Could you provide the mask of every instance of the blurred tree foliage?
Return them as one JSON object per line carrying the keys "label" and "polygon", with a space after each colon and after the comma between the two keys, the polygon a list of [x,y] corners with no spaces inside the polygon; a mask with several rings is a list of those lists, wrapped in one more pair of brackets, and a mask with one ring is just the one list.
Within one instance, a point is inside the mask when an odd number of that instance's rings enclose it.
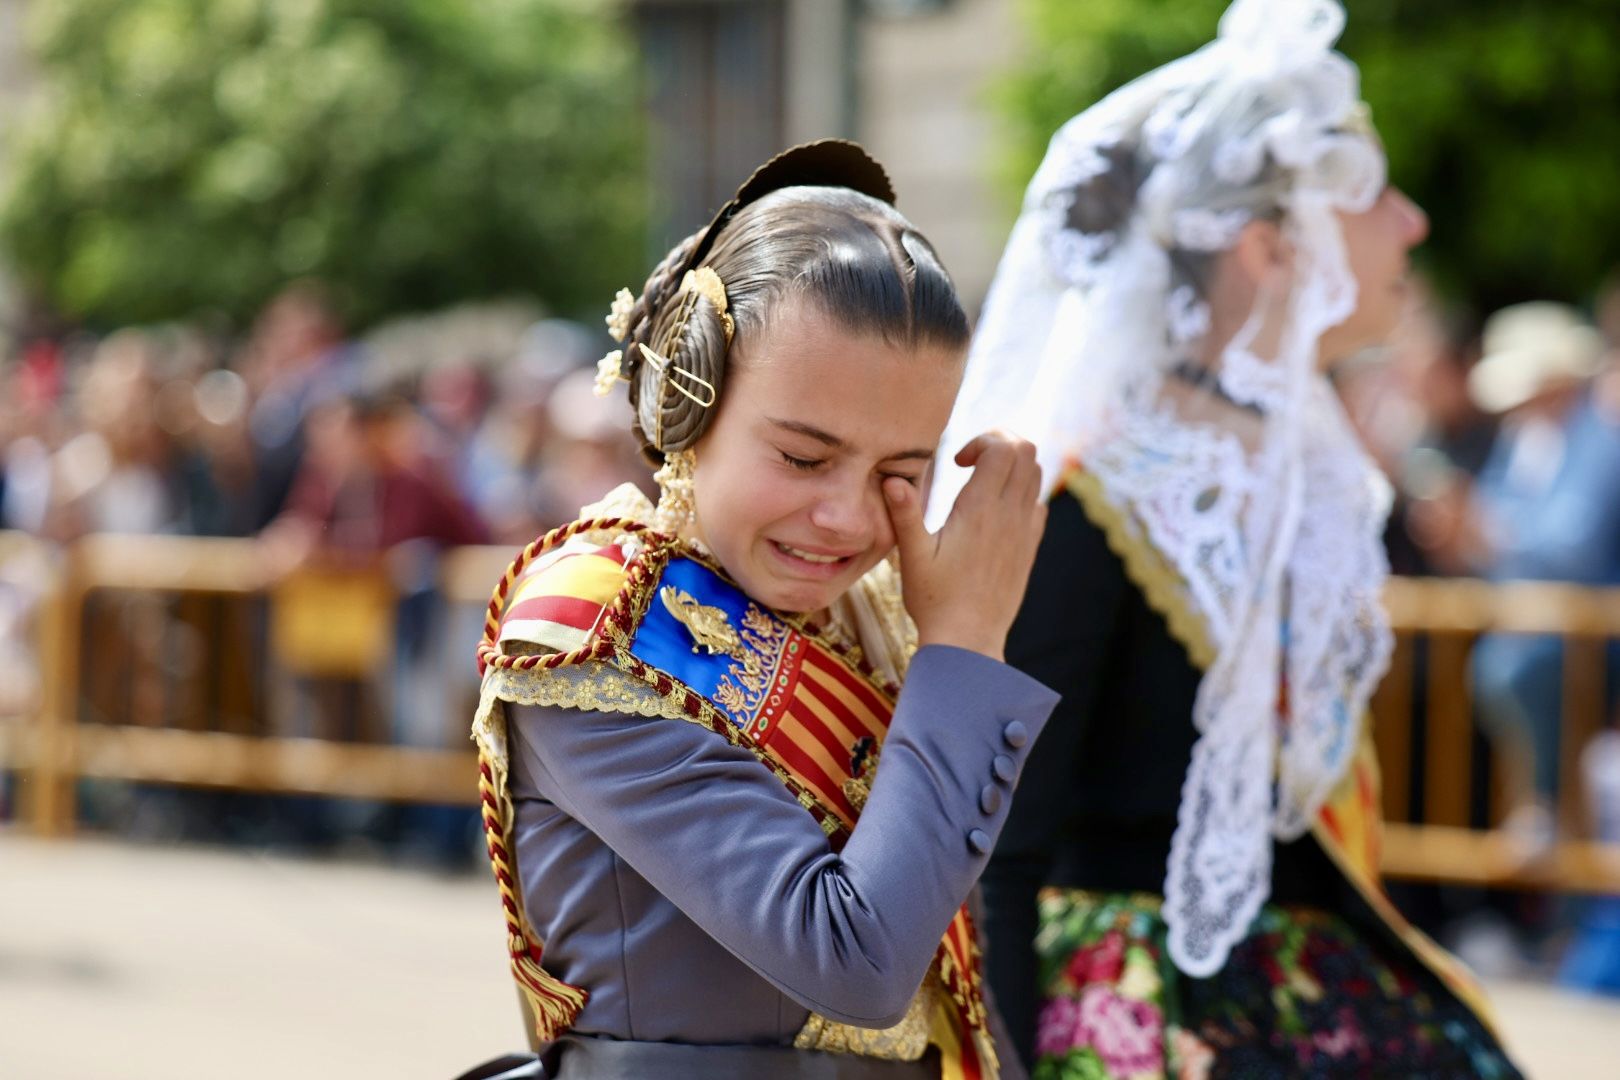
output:
{"label": "blurred tree foliage", "polygon": [[[1339,47],[1361,68],[1363,90],[1390,155],[1392,179],[1424,206],[1432,219],[1431,239],[1419,255],[1444,291],[1486,309],[1528,298],[1584,299],[1620,261],[1620,0],[1564,0],[1539,5],[1523,0],[1346,0],[1348,27]],[[1060,123],[1137,75],[1212,40],[1225,0],[1022,0],[1029,48],[1027,62],[1000,87],[1010,129],[1009,181],[1023,187]]]}
{"label": "blurred tree foliage", "polygon": [[357,322],[470,297],[527,293],[563,311],[601,308],[641,258],[645,170],[633,43],[614,4],[548,0],[48,0],[30,5],[32,42],[44,79],[34,110],[17,125],[0,200],[0,238],[21,277],[67,314],[105,323],[151,321],[212,309],[242,319],[291,277],[314,276],[330,282]]}

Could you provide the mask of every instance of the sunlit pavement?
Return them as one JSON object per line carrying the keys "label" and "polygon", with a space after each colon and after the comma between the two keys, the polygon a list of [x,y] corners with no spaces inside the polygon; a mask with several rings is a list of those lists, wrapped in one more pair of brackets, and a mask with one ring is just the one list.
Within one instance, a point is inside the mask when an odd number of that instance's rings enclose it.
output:
{"label": "sunlit pavement", "polygon": [[[8,1080],[325,1080],[443,1080],[487,1057],[522,1045],[516,1002],[504,971],[504,939],[493,885],[481,875],[448,879],[403,870],[254,856],[229,851],[141,847],[90,839],[51,844],[0,830],[0,1076]],[[1620,1002],[1587,999],[1528,983],[1497,983],[1491,988],[1513,1047],[1532,1077],[1566,1078],[1620,1076]]]}

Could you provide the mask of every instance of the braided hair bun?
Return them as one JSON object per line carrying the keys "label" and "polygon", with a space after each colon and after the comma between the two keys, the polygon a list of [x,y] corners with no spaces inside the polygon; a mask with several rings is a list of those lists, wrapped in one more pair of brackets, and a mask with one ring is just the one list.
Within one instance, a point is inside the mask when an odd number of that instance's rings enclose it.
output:
{"label": "braided hair bun", "polygon": [[633,327],[626,341],[624,373],[629,382],[629,398],[634,412],[633,429],[649,459],[658,464],[664,455],[690,449],[703,434],[718,398],[725,371],[727,351],[734,332],[723,284],[711,268],[682,269],[683,261],[674,259],[694,246],[699,238],[696,234],[681,245],[654,272],[632,311]]}

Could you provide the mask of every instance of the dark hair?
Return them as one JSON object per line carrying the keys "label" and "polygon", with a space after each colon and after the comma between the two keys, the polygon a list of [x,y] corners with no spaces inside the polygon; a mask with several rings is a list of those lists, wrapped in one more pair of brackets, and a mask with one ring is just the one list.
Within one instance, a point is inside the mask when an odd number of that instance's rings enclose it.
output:
{"label": "dark hair", "polygon": [[[1064,222],[1065,228],[1090,237],[1099,258],[1109,255],[1121,239],[1138,207],[1141,189],[1161,161],[1142,142],[1122,139],[1096,146],[1096,154],[1105,166],[1090,173],[1067,190],[1068,207]],[[1189,284],[1199,296],[1206,296],[1219,252],[1171,246],[1166,249],[1172,272],[1172,287]],[[1267,151],[1255,176],[1237,187],[1266,191],[1286,183],[1287,172]],[[1282,205],[1269,197],[1258,205],[1253,216],[1258,219],[1276,221],[1283,217]]]}
{"label": "dark hair", "polygon": [[[844,187],[797,186],[777,189],[740,208],[719,233],[702,263],[721,278],[734,331],[729,346],[722,314],[707,297],[682,289],[683,270],[703,233],[694,234],[671,251],[650,278],[631,312],[624,356],[637,434],[651,460],[692,446],[707,428],[712,412],[681,392],[682,387],[704,397],[703,382],[720,394],[729,358],[760,334],[779,305],[793,297],[811,302],[821,313],[849,332],[876,335],[895,345],[965,347],[971,331],[950,278],[930,244],[890,204]],[[681,372],[668,379],[640,354],[643,343],[667,357]]]}

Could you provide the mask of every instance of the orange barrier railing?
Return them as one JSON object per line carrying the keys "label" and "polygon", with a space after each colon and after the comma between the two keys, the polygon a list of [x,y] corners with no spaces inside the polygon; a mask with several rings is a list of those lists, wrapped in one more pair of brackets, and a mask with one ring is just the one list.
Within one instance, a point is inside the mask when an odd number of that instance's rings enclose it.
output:
{"label": "orange barrier railing", "polygon": [[[388,664],[393,614],[391,586],[382,567],[302,571],[272,582],[264,572],[261,548],[249,540],[97,535],[70,545],[57,561],[56,579],[44,585],[35,623],[41,694],[31,714],[0,718],[0,767],[19,771],[18,808],[40,834],[63,836],[74,828],[76,780],[97,778],[259,791],[446,803],[476,803],[476,762],[472,750],[396,746],[376,741],[278,735],[264,722],[275,695],[263,686],[286,674],[360,678],[357,664]],[[110,600],[151,601],[164,608],[145,623],[149,635],[188,618],[187,606],[202,601],[249,603],[259,608],[233,620],[244,633],[201,638],[204,655],[181,681],[152,670],[171,660],[157,647],[143,649],[142,626],[120,626],[116,648],[103,648],[108,628],[91,615]],[[503,548],[465,548],[446,553],[440,564],[440,593],[447,602],[481,610],[513,552]],[[233,682],[234,709],[219,700],[197,704],[198,683]],[[310,637],[340,644],[345,654],[322,666]],[[96,711],[129,713],[124,723],[86,715]],[[446,716],[447,730],[463,730],[467,716]],[[94,709],[97,695],[114,703],[112,709]],[[341,603],[331,603],[333,583],[340,582]],[[466,668],[472,670],[471,647],[464,651]]]}
{"label": "orange barrier railing", "polygon": [[[1609,722],[1605,705],[1606,645],[1620,636],[1620,589],[1593,589],[1553,583],[1489,583],[1475,580],[1395,579],[1386,592],[1386,602],[1398,639],[1391,666],[1373,701],[1374,730],[1384,775],[1385,872],[1393,877],[1475,884],[1556,888],[1565,891],[1620,891],[1620,845],[1594,843],[1580,753],[1590,738]],[[1551,635],[1561,639],[1562,659],[1558,824],[1560,840],[1532,860],[1518,842],[1497,829],[1515,793],[1501,761],[1487,746],[1483,761],[1475,758],[1485,741],[1478,737],[1469,669],[1474,644],[1485,633]]]}
{"label": "orange barrier railing", "polygon": [[[56,552],[35,623],[42,693],[34,708],[0,720],[0,767],[17,771],[20,812],[44,835],[65,835],[73,828],[75,782],[85,777],[275,792],[470,804],[477,798],[473,751],[456,748],[473,702],[445,717],[445,749],[392,745],[375,730],[286,734],[266,719],[287,703],[278,685],[293,677],[360,679],[391,664],[395,596],[384,566],[309,569],[272,581],[255,542],[245,540],[97,535]],[[1604,724],[1605,643],[1620,636],[1620,592],[1541,583],[1501,585],[1469,580],[1396,579],[1386,595],[1398,646],[1371,710],[1385,778],[1386,872],[1402,878],[1620,892],[1620,848],[1592,842],[1578,760],[1585,741]],[[1478,636],[1496,633],[1556,634],[1564,643],[1560,843],[1533,864],[1497,829],[1509,798],[1500,763],[1480,758],[1467,667]],[[437,564],[440,596],[469,613],[480,611],[513,552],[502,546],[446,551]],[[471,647],[447,654],[465,667],[445,674],[471,685]],[[30,540],[0,533],[0,560]],[[177,626],[188,630],[172,649],[156,638]],[[1475,780],[1483,773],[1490,797],[1481,813]],[[192,656],[178,670],[171,652]]]}

